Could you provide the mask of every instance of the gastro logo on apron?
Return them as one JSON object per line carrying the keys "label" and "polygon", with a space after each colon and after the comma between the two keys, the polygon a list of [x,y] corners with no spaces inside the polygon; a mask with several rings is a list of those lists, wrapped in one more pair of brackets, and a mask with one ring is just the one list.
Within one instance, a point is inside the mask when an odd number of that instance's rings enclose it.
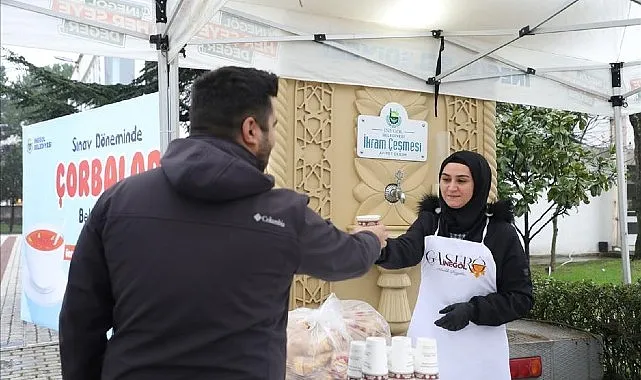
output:
{"label": "gastro logo on apron", "polygon": [[442,254],[441,252],[433,250],[428,250],[425,255],[425,259],[427,263],[434,266],[435,265],[439,266],[438,270],[449,272],[456,275],[461,275],[471,273],[476,278],[485,275],[486,267],[486,262],[480,258],[473,259],[462,254]]}
{"label": "gastro logo on apron", "polygon": [[474,260],[470,265],[470,270],[475,277],[477,278],[480,276],[485,274],[486,266],[486,265],[485,261],[479,258],[479,259]]}

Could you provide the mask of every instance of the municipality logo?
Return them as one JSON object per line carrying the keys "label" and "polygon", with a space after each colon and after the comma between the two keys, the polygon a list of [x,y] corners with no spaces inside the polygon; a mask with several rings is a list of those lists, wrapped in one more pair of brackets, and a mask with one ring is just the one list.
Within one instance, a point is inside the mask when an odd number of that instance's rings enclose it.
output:
{"label": "municipality logo", "polygon": [[401,123],[401,119],[400,112],[390,107],[388,113],[385,118],[387,125],[392,128],[398,127]]}
{"label": "municipality logo", "polygon": [[41,136],[33,138],[28,138],[27,141],[27,152],[30,153],[39,150],[51,148],[52,144],[52,142],[47,140],[44,136]]}
{"label": "municipality logo", "polygon": [[256,213],[253,217],[253,219],[257,222],[267,223],[270,224],[278,226],[282,228],[283,228],[287,225],[280,219],[274,219],[274,218],[270,216],[262,215],[260,213]]}

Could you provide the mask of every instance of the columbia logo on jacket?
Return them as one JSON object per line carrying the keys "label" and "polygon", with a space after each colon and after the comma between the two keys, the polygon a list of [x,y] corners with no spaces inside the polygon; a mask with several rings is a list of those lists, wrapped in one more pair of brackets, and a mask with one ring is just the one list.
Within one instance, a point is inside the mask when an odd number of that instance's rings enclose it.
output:
{"label": "columbia logo on jacket", "polygon": [[259,214],[261,213],[256,213],[253,217],[256,222],[268,223],[274,225],[284,228],[286,225],[281,219],[275,219],[270,216],[264,215]]}

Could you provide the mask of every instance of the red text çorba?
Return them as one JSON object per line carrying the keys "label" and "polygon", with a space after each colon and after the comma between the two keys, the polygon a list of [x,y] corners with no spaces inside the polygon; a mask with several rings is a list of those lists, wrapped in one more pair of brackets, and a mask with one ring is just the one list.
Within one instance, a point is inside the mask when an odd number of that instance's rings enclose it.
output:
{"label": "red text \u00e7orba", "polygon": [[124,178],[135,175],[160,166],[160,150],[154,150],[145,155],[141,152],[136,152],[131,158],[126,156],[109,156],[105,159],[96,158],[91,160],[83,160],[79,162],[59,163],[56,169],[56,189],[59,200],[59,206],[62,207],[62,199],[66,196],[70,198],[92,196],[97,197],[104,191]]}

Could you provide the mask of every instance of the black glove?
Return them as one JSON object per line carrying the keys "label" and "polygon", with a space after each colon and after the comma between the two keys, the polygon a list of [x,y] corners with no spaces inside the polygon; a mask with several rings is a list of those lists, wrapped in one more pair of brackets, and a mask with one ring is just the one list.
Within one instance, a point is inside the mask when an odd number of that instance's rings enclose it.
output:
{"label": "black glove", "polygon": [[464,302],[462,303],[457,303],[450,305],[439,311],[440,314],[447,314],[433,323],[437,326],[452,331],[457,331],[462,329],[468,325],[474,314],[475,309],[474,305],[468,302]]}

